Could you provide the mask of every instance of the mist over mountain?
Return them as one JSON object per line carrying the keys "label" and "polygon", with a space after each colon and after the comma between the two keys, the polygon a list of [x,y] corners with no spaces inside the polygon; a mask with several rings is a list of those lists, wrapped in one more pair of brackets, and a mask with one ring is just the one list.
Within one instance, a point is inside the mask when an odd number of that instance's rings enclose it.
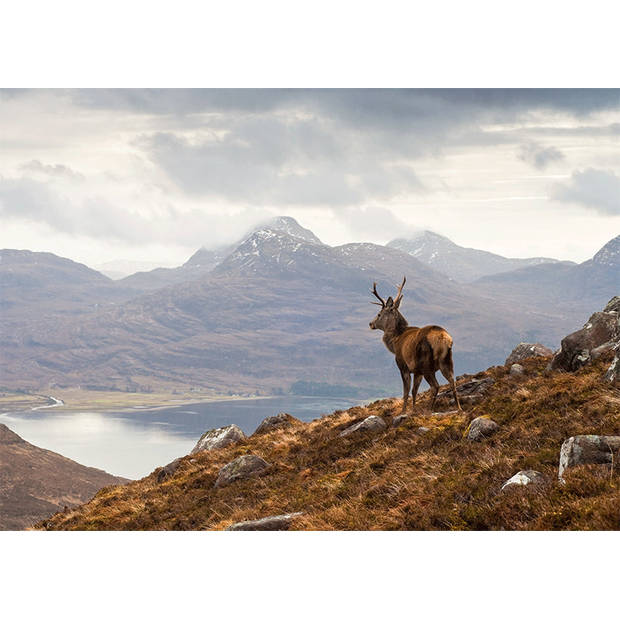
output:
{"label": "mist over mountain", "polygon": [[[548,263],[559,263],[556,259],[543,257],[525,258],[508,258],[494,253],[476,249],[461,247],[446,237],[430,231],[425,230],[409,238],[400,238],[390,241],[387,245],[406,252],[426,264],[460,282],[471,282],[483,276],[510,271],[524,267]],[[561,261],[569,264],[571,262]]]}

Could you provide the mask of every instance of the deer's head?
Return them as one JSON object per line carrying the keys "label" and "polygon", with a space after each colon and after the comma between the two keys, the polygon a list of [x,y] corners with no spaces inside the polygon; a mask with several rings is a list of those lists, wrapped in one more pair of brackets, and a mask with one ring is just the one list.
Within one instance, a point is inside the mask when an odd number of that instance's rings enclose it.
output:
{"label": "deer's head", "polygon": [[395,332],[402,326],[407,324],[404,318],[399,311],[399,307],[402,299],[402,290],[407,279],[404,276],[402,284],[398,288],[396,298],[388,297],[387,301],[383,300],[376,291],[376,281],[373,285],[372,293],[378,299],[380,303],[376,302],[370,302],[381,307],[377,315],[369,324],[371,329],[378,329],[385,332]]}

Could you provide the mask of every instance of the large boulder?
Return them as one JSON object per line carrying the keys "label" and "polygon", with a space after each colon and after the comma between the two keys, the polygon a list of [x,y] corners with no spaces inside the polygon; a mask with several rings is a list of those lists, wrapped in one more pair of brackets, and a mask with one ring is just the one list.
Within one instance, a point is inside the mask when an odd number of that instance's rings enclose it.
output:
{"label": "large boulder", "polygon": [[578,435],[569,438],[563,442],[560,453],[560,457],[558,475],[559,479],[563,480],[563,475],[567,468],[579,465],[588,464],[606,464],[617,463],[620,456],[620,436],[582,435]]}
{"label": "large boulder", "polygon": [[553,351],[550,349],[539,343],[524,343],[522,342],[516,346],[507,358],[504,364],[508,366],[532,357],[548,357],[553,355]]}
{"label": "large boulder", "polygon": [[[473,378],[457,385],[457,393],[461,404],[474,404],[482,400],[487,391],[494,385],[495,381],[492,377],[484,377],[479,379]],[[444,390],[437,397],[437,403],[443,405],[454,405],[456,404],[451,390]]]}
{"label": "large boulder", "polygon": [[263,459],[255,455],[244,455],[237,458],[223,467],[219,472],[218,477],[215,483],[215,488],[226,486],[236,481],[261,476],[270,468],[270,464]]}
{"label": "large boulder", "polygon": [[238,443],[246,439],[246,436],[236,424],[232,424],[221,428],[208,430],[201,436],[196,445],[192,450],[190,454],[192,454],[206,450],[209,451],[226,447],[233,444]]}
{"label": "large boulder", "polygon": [[344,437],[357,434],[382,431],[387,428],[385,421],[379,416],[372,415],[344,430],[339,435],[340,437]]}
{"label": "large boulder", "polygon": [[521,470],[504,483],[501,488],[501,491],[504,491],[530,485],[539,485],[544,483],[545,479],[542,473],[534,470]]}
{"label": "large boulder", "polygon": [[467,439],[471,441],[479,441],[495,433],[499,429],[499,425],[490,418],[481,416],[474,419],[469,426],[467,432]]}
{"label": "large boulder", "polygon": [[228,531],[277,531],[288,530],[294,518],[302,515],[304,513],[298,512],[290,513],[262,518],[262,519],[238,522],[233,524],[225,529]]}
{"label": "large boulder", "polygon": [[160,483],[174,475],[182,461],[182,456],[173,461],[162,467],[161,467],[157,473],[157,482]]}
{"label": "large boulder", "polygon": [[595,312],[589,319],[583,328],[566,336],[561,343],[561,348],[555,355],[550,364],[551,370],[575,371],[598,357],[606,350],[616,350],[620,342],[620,297],[614,297],[607,305],[602,312]]}
{"label": "large boulder", "polygon": [[256,435],[261,434],[288,427],[300,420],[287,413],[281,412],[276,415],[270,416],[264,419],[257,428],[254,433]]}

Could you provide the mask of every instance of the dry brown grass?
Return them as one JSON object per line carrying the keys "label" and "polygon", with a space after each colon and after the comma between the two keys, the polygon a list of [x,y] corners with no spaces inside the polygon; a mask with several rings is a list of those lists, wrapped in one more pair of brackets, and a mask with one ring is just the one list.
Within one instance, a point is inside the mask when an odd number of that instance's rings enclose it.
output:
{"label": "dry brown grass", "polygon": [[[381,415],[389,423],[399,412],[400,400],[388,399],[334,413],[313,422],[249,438],[243,445],[186,457],[173,477],[158,484],[156,473],[123,487],[109,487],[99,492],[91,502],[39,524],[40,528],[141,530],[146,529],[223,529],[234,522],[289,512],[304,512],[294,523],[294,529],[335,530],[445,529],[449,530],[528,529],[620,529],[620,477],[605,466],[581,467],[567,473],[564,486],[556,481],[561,441],[574,434],[620,434],[620,410],[617,391],[602,382],[604,362],[573,374],[545,373],[546,359],[526,360],[524,377],[510,377],[505,367],[495,367],[477,376],[492,376],[497,380],[485,399],[469,410],[469,416],[488,415],[502,426],[494,436],[475,444],[463,439],[468,417],[456,413],[442,417],[430,415],[423,395],[414,414],[400,427],[373,436],[338,438],[339,431],[369,414]],[[259,455],[273,465],[265,476],[216,489],[212,488],[220,467],[246,452]],[[500,486],[519,469],[537,469],[546,476],[547,485],[501,493]],[[431,428],[427,434],[416,432],[419,425]]]}

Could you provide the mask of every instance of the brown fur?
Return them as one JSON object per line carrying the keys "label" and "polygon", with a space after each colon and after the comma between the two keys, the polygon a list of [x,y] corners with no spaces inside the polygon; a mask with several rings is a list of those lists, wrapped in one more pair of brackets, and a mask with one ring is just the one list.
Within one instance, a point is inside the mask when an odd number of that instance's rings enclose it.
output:
{"label": "brown fur", "polygon": [[[402,289],[405,283],[405,278],[399,289],[396,299],[388,298],[387,302],[383,301],[376,292],[376,284],[373,288],[373,293],[381,302],[382,308],[373,321],[369,323],[371,329],[379,329],[384,332],[383,341],[387,348],[393,353],[403,381],[403,399],[402,414],[406,411],[410,387],[414,407],[419,386],[423,377],[431,388],[431,410],[432,412],[439,387],[435,375],[438,369],[450,384],[458,409],[461,410],[455,383],[452,355],[452,338],[444,328],[433,324],[421,328],[409,326],[406,320],[398,310],[402,296]],[[413,374],[413,386],[411,389],[411,374]]]}

